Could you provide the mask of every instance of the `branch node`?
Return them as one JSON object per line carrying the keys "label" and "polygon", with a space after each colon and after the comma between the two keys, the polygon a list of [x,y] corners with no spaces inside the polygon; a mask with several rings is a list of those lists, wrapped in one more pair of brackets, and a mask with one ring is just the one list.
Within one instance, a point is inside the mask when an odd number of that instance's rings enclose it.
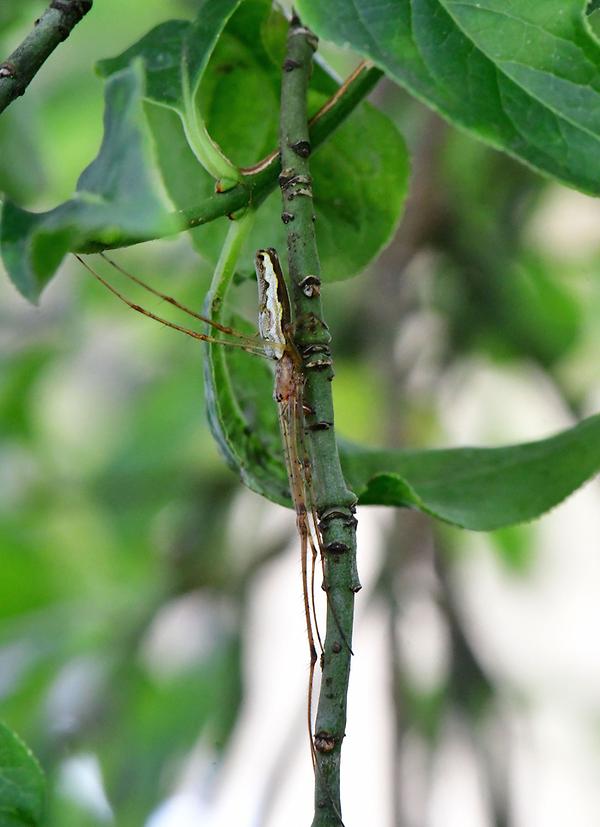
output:
{"label": "branch node", "polygon": [[300,19],[295,14],[290,21],[290,28],[289,37],[302,37],[313,52],[317,50],[319,41],[317,36],[309,29],[302,24]]}
{"label": "branch node", "polygon": [[323,531],[327,530],[331,522],[338,519],[344,526],[351,528],[356,528],[357,524],[357,520],[354,516],[354,509],[352,505],[347,508],[333,507],[324,510],[319,516],[320,520],[319,525],[320,530]]}
{"label": "branch node", "polygon": [[299,287],[307,298],[311,298],[319,296],[320,294],[321,281],[319,277],[315,275],[308,275],[299,282]]}
{"label": "branch node", "polygon": [[350,547],[346,543],[339,541],[332,541],[325,546],[325,552],[332,555],[336,556],[350,552]]}
{"label": "branch node", "polygon": [[8,78],[15,79],[17,75],[17,70],[14,64],[7,61],[0,65],[0,78]]}
{"label": "branch node", "polygon": [[333,735],[324,731],[319,731],[315,736],[314,741],[315,749],[319,752],[324,753],[328,753],[334,750],[336,746],[336,740]]}
{"label": "branch node", "polygon": [[301,139],[291,144],[290,147],[298,156],[304,159],[308,158],[311,153],[311,143],[307,140]]}
{"label": "branch node", "polygon": [[315,431],[328,430],[333,427],[333,423],[326,421],[322,420],[311,424],[306,427],[310,431]]}
{"label": "branch node", "polygon": [[283,190],[286,188],[290,181],[294,178],[296,174],[294,168],[283,168],[280,173],[278,177],[279,186]]}

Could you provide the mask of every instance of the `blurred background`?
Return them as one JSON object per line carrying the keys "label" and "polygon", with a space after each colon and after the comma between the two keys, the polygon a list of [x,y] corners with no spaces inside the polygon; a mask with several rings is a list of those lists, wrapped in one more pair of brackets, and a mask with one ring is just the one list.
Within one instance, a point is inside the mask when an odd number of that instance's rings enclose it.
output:
{"label": "blurred background", "polygon": [[[28,742],[48,772],[51,827],[306,826],[312,813],[312,773],[304,726],[307,661],[298,558],[291,513],[244,490],[216,452],[203,412],[202,349],[194,342],[128,312],[74,261],[67,261],[34,309],[2,277],[0,290],[0,717]],[[343,768],[344,823],[418,827],[586,827],[600,822],[600,655],[600,490],[594,481],[539,522],[487,534],[450,529],[415,513],[360,509],[359,564],[364,587],[357,600],[356,637]],[[554,184],[448,126],[392,85],[382,82],[372,100],[392,117],[410,144],[413,170],[407,210],[395,239],[372,268],[357,279],[327,287],[323,300],[336,345],[336,420],[341,434],[371,445],[426,447],[503,444],[546,436],[600,409],[600,204]],[[160,20],[193,15],[194,2],[99,2],[0,120],[0,190],[30,209],[47,209],[72,194],[79,172],[97,153],[102,133],[102,86],[90,63],[117,53]],[[184,238],[122,251],[118,262],[185,302],[200,306],[211,275],[208,267]],[[0,47],[6,56],[46,4],[25,1],[0,6]],[[323,51],[342,75],[356,60],[327,48]]]}

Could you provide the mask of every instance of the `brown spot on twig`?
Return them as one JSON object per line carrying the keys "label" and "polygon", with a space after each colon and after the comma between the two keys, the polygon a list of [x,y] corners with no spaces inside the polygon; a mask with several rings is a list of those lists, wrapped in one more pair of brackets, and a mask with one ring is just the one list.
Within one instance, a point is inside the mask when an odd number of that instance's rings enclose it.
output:
{"label": "brown spot on twig", "polygon": [[346,543],[339,541],[332,541],[325,546],[325,552],[336,556],[347,553],[351,550]]}
{"label": "brown spot on twig", "polygon": [[318,752],[325,753],[331,752],[336,747],[336,741],[334,736],[329,733],[321,731],[315,735],[314,742],[315,748]]}
{"label": "brown spot on twig", "polygon": [[324,353],[330,356],[330,349],[328,344],[314,343],[310,343],[303,345],[300,349],[303,356],[307,357],[312,354],[317,353]]}
{"label": "brown spot on twig", "polygon": [[319,371],[324,370],[332,366],[332,362],[331,358],[322,358],[304,362],[304,366],[305,370],[315,370]]}
{"label": "brown spot on twig", "polygon": [[17,75],[17,70],[14,64],[7,61],[0,65],[0,78],[12,78],[14,79]]}
{"label": "brown spot on twig", "polygon": [[301,158],[308,158],[311,153],[311,143],[307,140],[300,140],[290,145],[292,150]]}
{"label": "brown spot on twig", "polygon": [[291,168],[284,168],[281,172],[278,177],[278,181],[281,188],[284,189],[286,188],[290,181],[292,181],[296,175],[295,171]]}
{"label": "brown spot on twig", "polygon": [[293,213],[286,211],[284,211],[281,215],[281,219],[283,223],[287,225],[288,224],[293,221],[295,217]]}
{"label": "brown spot on twig", "polygon": [[323,420],[308,425],[308,430],[312,431],[316,431],[329,430],[334,424]]}
{"label": "brown spot on twig", "polygon": [[302,64],[298,61],[297,61],[292,58],[287,58],[284,62],[282,67],[284,72],[290,72],[297,68],[300,68]]}
{"label": "brown spot on twig", "polygon": [[298,285],[306,297],[310,298],[320,296],[320,290],[321,282],[320,278],[314,275],[308,275],[303,279],[302,279]]}

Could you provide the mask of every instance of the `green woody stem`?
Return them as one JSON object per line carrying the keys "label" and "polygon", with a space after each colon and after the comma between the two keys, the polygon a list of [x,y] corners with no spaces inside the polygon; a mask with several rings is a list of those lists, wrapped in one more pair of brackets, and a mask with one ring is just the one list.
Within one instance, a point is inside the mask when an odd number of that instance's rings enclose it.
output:
{"label": "green woody stem", "polygon": [[312,149],[309,136],[306,98],[316,37],[295,17],[291,21],[283,70],[280,127],[282,218],[288,229],[287,243],[289,271],[295,314],[295,342],[304,360],[305,382],[304,398],[306,438],[311,459],[314,503],[319,517],[324,549],[324,584],[328,602],[326,634],[322,664],[322,683],[315,728],[316,773],[314,827],[331,827],[341,824],[340,779],[341,748],[345,730],[355,592],[360,588],[356,567],[356,520],[354,516],[355,496],[347,487],[342,474],[335,437],[331,385],[333,371],[329,347],[330,337],[322,312],[320,297],[320,266],[316,243],[311,179],[308,159]]}
{"label": "green woody stem", "polygon": [[4,62],[0,64],[0,113],[14,100],[22,94],[45,61],[59,44],[67,38],[73,28],[92,7],[92,0],[52,0],[48,8],[35,22],[34,27],[24,40]]}

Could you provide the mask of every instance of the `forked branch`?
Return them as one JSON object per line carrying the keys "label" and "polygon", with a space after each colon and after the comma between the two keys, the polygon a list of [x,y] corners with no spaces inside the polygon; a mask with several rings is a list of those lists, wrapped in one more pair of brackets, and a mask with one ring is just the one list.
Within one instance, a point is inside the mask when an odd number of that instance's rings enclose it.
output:
{"label": "forked branch", "polygon": [[[177,211],[174,216],[178,232],[200,226],[222,217],[231,216],[250,207],[257,208],[277,186],[279,168],[279,152],[274,152],[253,166],[243,170],[243,181],[225,192],[213,194],[187,209]],[[310,139],[313,150],[323,144],[365,98],[370,93],[382,76],[381,70],[363,61],[310,121]],[[77,249],[78,253],[93,253],[108,249],[130,246],[151,239],[121,236],[109,244],[104,243],[88,242]]]}

